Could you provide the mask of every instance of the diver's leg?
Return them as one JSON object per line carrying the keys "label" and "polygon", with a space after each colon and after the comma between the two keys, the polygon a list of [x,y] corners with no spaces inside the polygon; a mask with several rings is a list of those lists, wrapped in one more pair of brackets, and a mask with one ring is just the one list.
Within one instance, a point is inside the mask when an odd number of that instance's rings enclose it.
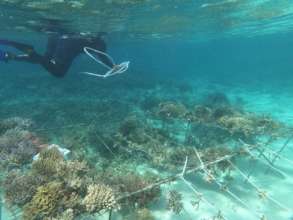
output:
{"label": "diver's leg", "polygon": [[59,38],[59,35],[57,34],[52,34],[48,36],[47,47],[46,46],[46,51],[44,55],[46,57],[51,58],[53,57],[56,50]]}
{"label": "diver's leg", "polygon": [[42,59],[42,56],[37,53],[31,45],[21,43],[14,41],[4,40],[0,40],[0,45],[4,45],[8,46],[13,47],[22,52],[24,53],[19,55],[9,52],[5,52],[5,60],[6,62],[10,60],[25,62],[34,63],[40,63]]}
{"label": "diver's leg", "polygon": [[58,78],[61,78],[65,76],[70,66],[70,64],[62,64],[56,63],[56,61],[52,59],[50,59],[44,58],[40,64],[44,68],[52,75]]}
{"label": "diver's leg", "polygon": [[45,69],[52,75],[59,78],[64,77],[69,68],[69,66],[63,65],[58,64],[54,62],[54,61],[42,56],[38,55],[34,55],[34,58],[27,54],[16,55],[9,52],[5,52],[0,50],[0,61],[8,62],[10,60],[18,61],[23,62],[34,63],[39,64]]}
{"label": "diver's leg", "polygon": [[0,55],[0,61],[8,62],[11,61],[28,62],[28,63],[39,64],[42,62],[43,58],[44,57],[40,55],[35,52],[34,51],[29,54],[15,54],[10,52],[6,52],[2,51]]}
{"label": "diver's leg", "polygon": [[0,61],[8,62],[9,56],[9,52],[4,51],[0,50]]}
{"label": "diver's leg", "polygon": [[34,50],[33,46],[31,45],[21,43],[14,41],[6,40],[0,39],[0,45],[5,45],[13,47],[20,51],[24,52],[25,53],[29,53],[29,52]]}

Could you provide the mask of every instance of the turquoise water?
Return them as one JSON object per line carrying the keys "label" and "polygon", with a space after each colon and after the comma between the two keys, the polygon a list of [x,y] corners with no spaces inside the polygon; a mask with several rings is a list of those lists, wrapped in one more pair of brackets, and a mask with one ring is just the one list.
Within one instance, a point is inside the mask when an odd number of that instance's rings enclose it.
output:
{"label": "turquoise water", "polygon": [[[1,200],[0,219],[49,220],[79,220],[84,219],[141,220],[164,219],[169,220],[220,219],[245,220],[249,219],[288,220],[293,219],[292,196],[293,170],[292,127],[293,123],[292,30],[292,4],[287,1],[256,0],[178,1],[160,1],[108,0],[96,2],[92,1],[32,1],[0,0],[1,38],[32,44],[39,53],[44,53],[49,32],[45,30],[46,19],[55,19],[73,34],[106,32],[107,51],[117,62],[130,61],[129,69],[123,74],[103,79],[80,73],[86,70],[100,74],[105,72],[104,68],[84,54],[77,57],[64,78],[55,78],[39,65],[12,61],[0,63],[0,185]],[[0,50],[17,51],[1,44]]]}

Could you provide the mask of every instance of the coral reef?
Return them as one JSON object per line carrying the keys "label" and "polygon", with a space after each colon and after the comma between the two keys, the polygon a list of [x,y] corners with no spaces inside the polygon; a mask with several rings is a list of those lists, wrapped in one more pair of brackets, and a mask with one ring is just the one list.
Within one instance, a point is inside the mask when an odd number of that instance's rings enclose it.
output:
{"label": "coral reef", "polygon": [[46,149],[41,152],[38,160],[35,160],[32,164],[32,172],[34,175],[38,175],[51,179],[55,176],[62,176],[66,174],[66,170],[64,169],[65,163],[65,162],[63,157],[57,148],[54,147],[50,149]]}
{"label": "coral reef", "polygon": [[101,184],[91,184],[93,185],[89,185],[87,190],[87,194],[83,200],[82,203],[85,207],[88,212],[99,212],[107,210],[110,210],[117,207],[117,202],[115,198],[113,190],[109,187],[105,185]]}
{"label": "coral reef", "polygon": [[24,205],[31,200],[35,193],[37,188],[38,187],[42,184],[43,180],[37,177],[38,176],[30,175],[26,175],[22,174],[20,170],[14,170],[9,173],[6,178],[3,184],[3,186],[5,189],[5,198],[8,206],[12,207],[13,206],[20,206],[20,207]]}
{"label": "coral reef", "polygon": [[11,118],[5,119],[1,121],[0,122],[0,136],[8,130],[17,128],[21,130],[26,130],[32,127],[33,123],[31,120],[18,117],[15,117]]}
{"label": "coral reef", "polygon": [[168,196],[167,205],[167,209],[172,211],[177,214],[181,214],[179,213],[181,212],[183,208],[182,197],[182,193],[181,195],[178,191],[174,190],[170,190],[172,191],[169,191]]}
{"label": "coral reef", "polygon": [[69,209],[71,208],[67,209],[62,213],[56,217],[50,218],[50,220],[74,220],[75,216],[73,209]]}
{"label": "coral reef", "polygon": [[33,197],[31,201],[24,206],[23,215],[23,219],[26,220],[30,220],[43,219],[46,217],[53,217],[57,211],[59,204],[62,199],[64,194],[64,190],[62,186],[62,183],[58,182],[51,182],[43,186],[38,187],[36,193]]}
{"label": "coral reef", "polygon": [[150,210],[146,208],[141,208],[143,209],[136,209],[135,211],[128,215],[123,218],[123,220],[155,220],[155,218],[152,214]]}
{"label": "coral reef", "polygon": [[114,163],[98,175],[96,177],[97,180],[103,180],[104,183],[112,187],[115,192],[119,195],[119,203],[122,209],[130,209],[140,207],[146,207],[152,202],[159,198],[161,192],[160,187],[155,187],[151,189],[141,193],[135,195],[130,197],[126,196],[128,195],[150,185],[158,180],[159,176],[153,174],[148,172],[140,175],[136,173],[129,167],[129,163],[122,164],[118,162],[114,169]]}
{"label": "coral reef", "polygon": [[33,155],[35,155],[37,151],[36,149],[36,145],[34,141],[34,136],[31,132],[17,128],[13,128],[8,130],[0,136],[0,149],[1,159],[2,157],[1,163],[5,163],[7,167],[10,164],[15,164],[15,166],[19,166],[22,164],[26,164],[30,162],[31,162]]}
{"label": "coral reef", "polygon": [[240,116],[231,117],[223,116],[218,120],[219,125],[228,130],[231,135],[235,135],[240,136],[247,137],[253,134],[255,130],[254,129],[252,120],[248,118]]}
{"label": "coral reef", "polygon": [[120,129],[119,127],[119,132],[122,136],[127,137],[127,139],[131,141],[135,141],[137,143],[143,143],[147,141],[147,137],[145,133],[145,128],[143,124],[139,119],[134,116],[129,116],[131,117],[127,117],[121,124]]}
{"label": "coral reef", "polygon": [[230,101],[227,96],[227,95],[221,92],[213,92],[215,93],[210,93],[206,95],[202,102],[205,105],[212,108],[217,107],[228,106],[230,105]]}
{"label": "coral reef", "polygon": [[[8,174],[2,184],[5,194],[5,198],[9,207],[17,206],[23,210],[23,219],[66,220],[83,219],[83,216],[94,216],[113,209],[118,210],[127,219],[150,220],[154,218],[147,207],[156,201],[161,195],[160,185],[176,179],[173,175],[181,172],[188,155],[188,163],[185,169],[193,169],[201,166],[198,155],[205,164],[210,163],[220,158],[235,154],[242,156],[247,156],[235,148],[240,140],[250,144],[257,143],[258,139],[265,137],[274,138],[281,136],[283,125],[267,116],[253,114],[233,105],[224,94],[217,93],[206,96],[202,103],[182,103],[178,101],[161,101],[167,99],[159,97],[149,103],[145,100],[142,104],[147,112],[128,112],[116,118],[115,125],[111,123],[107,126],[100,127],[99,121],[90,125],[86,129],[76,128],[67,131],[61,142],[68,144],[73,152],[71,156],[65,158],[56,147],[48,148],[49,143],[44,143],[38,136],[30,131],[31,122],[15,118],[0,122],[0,166]],[[217,178],[223,178],[223,183],[230,179],[233,168],[227,160],[223,160],[215,164],[205,166],[209,173]],[[179,215],[183,209],[182,196],[179,192],[173,190],[168,193],[167,208]],[[107,121],[114,110],[103,115],[103,120]],[[152,170],[151,174],[145,171],[141,172],[140,165]],[[32,162],[32,156],[39,152],[39,157]],[[165,181],[164,174],[172,176]],[[153,168],[160,174],[154,175]]]}
{"label": "coral reef", "polygon": [[185,116],[187,112],[187,110],[184,105],[180,104],[182,103],[168,102],[163,102],[161,103],[160,103],[157,110],[156,109],[156,114],[160,117],[165,118],[163,119],[176,118],[181,118]]}
{"label": "coral reef", "polygon": [[[128,173],[130,174],[126,174],[123,176],[119,176],[117,177],[112,180],[112,184],[118,189],[116,189],[121,195],[130,193],[135,192],[147,186],[148,186],[155,181],[155,177],[147,174],[142,176],[132,173]],[[145,207],[150,203],[157,199],[160,195],[160,190],[159,186],[139,194],[127,198],[121,201],[122,204],[124,208],[127,207]]]}
{"label": "coral reef", "polygon": [[209,122],[212,114],[212,110],[208,107],[201,105],[196,105],[194,109],[189,117],[189,119],[193,121],[194,122],[200,122],[204,123],[205,122]]}

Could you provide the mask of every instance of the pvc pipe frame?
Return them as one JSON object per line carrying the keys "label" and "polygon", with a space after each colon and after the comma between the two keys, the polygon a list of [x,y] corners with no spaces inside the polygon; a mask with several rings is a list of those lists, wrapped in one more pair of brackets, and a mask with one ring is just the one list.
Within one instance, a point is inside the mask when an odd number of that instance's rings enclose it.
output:
{"label": "pvc pipe frame", "polygon": [[[131,61],[126,61],[116,65],[114,60],[111,56],[106,53],[99,50],[94,49],[89,47],[84,47],[84,52],[91,58],[96,62],[108,69],[108,71],[104,74],[98,74],[90,72],[83,72],[81,73],[85,74],[98,77],[105,78],[119,74],[121,74],[128,70],[130,62]],[[92,54],[93,52],[96,53],[100,54],[105,56],[111,61],[114,68],[112,68],[101,61]]]}

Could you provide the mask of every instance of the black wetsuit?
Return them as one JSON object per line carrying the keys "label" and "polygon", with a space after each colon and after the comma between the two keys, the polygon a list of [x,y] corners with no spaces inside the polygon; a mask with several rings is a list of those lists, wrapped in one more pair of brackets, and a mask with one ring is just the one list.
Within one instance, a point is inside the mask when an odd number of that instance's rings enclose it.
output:
{"label": "black wetsuit", "polygon": [[[99,37],[68,37],[60,35],[52,35],[54,36],[49,36],[46,51],[44,55],[38,54],[31,45],[23,44],[18,42],[5,40],[0,40],[0,44],[5,45],[11,46],[24,53],[24,54],[15,55],[7,51],[7,61],[12,60],[32,63],[41,65],[50,73],[54,76],[59,77],[63,77],[67,72],[71,65],[73,61],[77,56],[83,52],[83,47],[89,47],[105,52],[106,50],[106,45],[104,41]],[[113,63],[105,56],[101,54],[98,54],[100,60],[108,66],[113,68]]]}

